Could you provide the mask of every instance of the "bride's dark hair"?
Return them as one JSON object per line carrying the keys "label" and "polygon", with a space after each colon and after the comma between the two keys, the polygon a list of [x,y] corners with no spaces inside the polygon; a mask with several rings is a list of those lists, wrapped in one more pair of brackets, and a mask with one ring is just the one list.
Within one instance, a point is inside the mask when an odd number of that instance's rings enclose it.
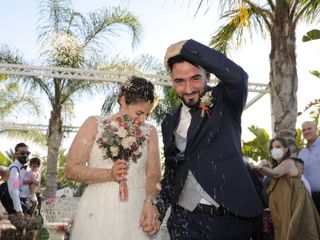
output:
{"label": "bride's dark hair", "polygon": [[157,101],[157,97],[155,93],[155,88],[153,84],[149,81],[143,78],[133,76],[129,81],[123,84],[120,89],[119,98],[124,95],[126,104],[131,105],[129,104],[134,104],[142,102],[147,102],[152,104]]}

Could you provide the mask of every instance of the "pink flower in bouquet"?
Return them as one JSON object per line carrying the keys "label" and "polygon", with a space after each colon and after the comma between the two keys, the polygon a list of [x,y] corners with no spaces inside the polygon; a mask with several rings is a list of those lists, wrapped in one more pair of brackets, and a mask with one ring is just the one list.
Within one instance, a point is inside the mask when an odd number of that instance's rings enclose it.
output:
{"label": "pink flower in bouquet", "polygon": [[142,131],[138,132],[137,132],[135,136],[136,139],[140,139],[140,138],[144,137],[141,132]]}

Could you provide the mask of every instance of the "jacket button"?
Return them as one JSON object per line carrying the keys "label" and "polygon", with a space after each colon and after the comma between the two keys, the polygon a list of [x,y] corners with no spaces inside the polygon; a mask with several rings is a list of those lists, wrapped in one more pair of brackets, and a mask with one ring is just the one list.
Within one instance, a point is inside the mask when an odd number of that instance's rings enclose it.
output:
{"label": "jacket button", "polygon": [[200,57],[201,55],[198,51],[194,50],[195,51],[191,51],[192,54]]}

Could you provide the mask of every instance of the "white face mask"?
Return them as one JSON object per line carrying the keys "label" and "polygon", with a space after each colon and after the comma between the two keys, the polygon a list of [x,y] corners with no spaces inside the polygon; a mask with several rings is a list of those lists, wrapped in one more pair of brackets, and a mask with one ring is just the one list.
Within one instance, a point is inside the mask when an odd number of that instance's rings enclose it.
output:
{"label": "white face mask", "polygon": [[283,158],[284,154],[284,150],[281,148],[273,148],[271,151],[271,155],[273,159],[277,160],[281,160]]}

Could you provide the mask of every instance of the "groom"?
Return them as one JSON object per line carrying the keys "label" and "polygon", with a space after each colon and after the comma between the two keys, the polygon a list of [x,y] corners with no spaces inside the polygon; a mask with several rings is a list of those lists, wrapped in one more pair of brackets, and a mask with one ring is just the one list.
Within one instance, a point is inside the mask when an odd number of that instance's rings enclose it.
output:
{"label": "groom", "polygon": [[[222,54],[193,40],[187,40],[171,45],[167,50],[165,57],[165,65],[170,74],[173,86],[182,104],[172,112],[168,114],[162,123],[165,161],[165,170],[161,193],[156,200],[161,222],[168,207],[172,207],[167,224],[171,239],[177,240],[194,239],[220,239],[235,239],[239,240],[250,239],[252,228],[253,218],[262,214],[262,207],[241,156],[241,116],[246,102],[248,90],[248,77],[245,71],[239,66]],[[212,72],[220,81],[218,85],[213,87],[207,85]]]}

